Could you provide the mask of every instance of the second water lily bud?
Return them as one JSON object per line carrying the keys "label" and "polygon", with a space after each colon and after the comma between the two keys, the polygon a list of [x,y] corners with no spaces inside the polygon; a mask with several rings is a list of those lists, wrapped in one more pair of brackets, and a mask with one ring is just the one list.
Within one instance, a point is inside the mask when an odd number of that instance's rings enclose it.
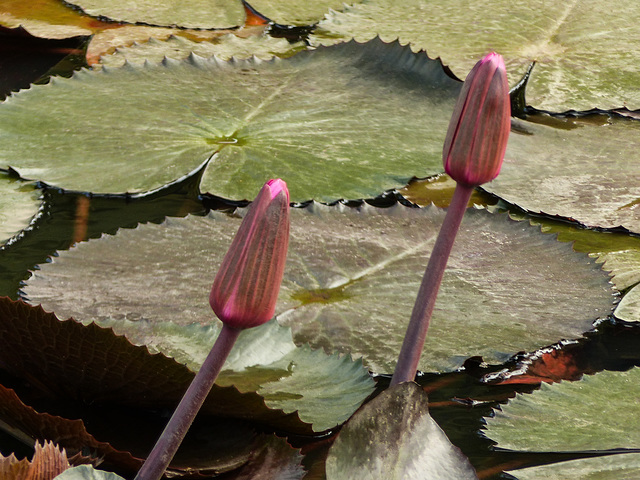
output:
{"label": "second water lily bud", "polygon": [[210,295],[210,304],[215,313],[228,327],[242,329],[253,327],[267,322],[274,316],[276,302],[283,275],[287,253],[289,234],[289,195],[285,181],[275,179],[265,184],[249,208],[215,278]]}
{"label": "second water lily bud", "polygon": [[509,89],[504,62],[500,54],[490,53],[477,63],[466,78],[456,104],[449,126],[443,148],[443,157],[445,170],[456,182],[471,186],[477,186],[492,180],[498,175],[505,155],[510,128],[510,106]]}

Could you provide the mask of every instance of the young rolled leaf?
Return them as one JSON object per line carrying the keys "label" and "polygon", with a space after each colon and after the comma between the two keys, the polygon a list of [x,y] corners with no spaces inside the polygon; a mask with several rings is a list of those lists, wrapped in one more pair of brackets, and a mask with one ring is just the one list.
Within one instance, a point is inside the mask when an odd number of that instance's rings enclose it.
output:
{"label": "young rolled leaf", "polygon": [[473,480],[478,478],[473,467],[459,449],[451,444],[446,435],[429,415],[427,394],[419,387],[411,382],[390,387],[360,409],[341,430],[329,453],[326,464],[327,480]]}

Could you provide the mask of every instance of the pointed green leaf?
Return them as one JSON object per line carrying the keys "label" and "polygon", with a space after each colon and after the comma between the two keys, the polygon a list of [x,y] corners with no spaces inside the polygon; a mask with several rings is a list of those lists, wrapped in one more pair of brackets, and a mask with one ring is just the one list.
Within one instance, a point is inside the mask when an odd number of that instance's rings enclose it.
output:
{"label": "pointed green leaf", "polygon": [[470,480],[478,478],[474,469],[459,449],[452,445],[446,435],[429,415],[427,394],[415,383],[402,383],[383,392],[357,412],[340,432],[329,453],[326,464],[327,480]]}
{"label": "pointed green leaf", "polygon": [[631,26],[640,23],[640,8],[637,3],[619,0],[603,3],[598,0],[576,0],[568,2],[529,1],[515,4],[507,0],[467,2],[463,0],[409,0],[401,2],[390,0],[371,0],[347,8],[342,12],[333,12],[321,24],[311,41],[316,44],[328,44],[354,37],[360,41],[369,40],[378,34],[387,41],[399,38],[402,43],[411,43],[415,49],[426,49],[431,57],[440,57],[460,78],[464,78],[478,59],[492,49],[503,55],[513,84],[518,80],[532,60],[537,62],[527,94],[528,102],[538,108],[556,111],[618,108],[626,106],[631,109],[640,108],[640,72],[635,67],[640,61],[640,52],[636,47],[640,39],[640,31]]}
{"label": "pointed green leaf", "polygon": [[[304,209],[293,209],[288,260],[277,309],[279,322],[291,326],[296,341],[364,357],[366,364],[375,371],[392,373],[424,268],[445,213],[437,208],[414,209],[399,205],[383,210],[366,205],[358,208],[312,204]],[[615,300],[607,274],[593,260],[523,222],[515,222],[502,215],[471,209],[467,213],[448,266],[420,366],[424,370],[447,370],[458,367],[468,356],[483,355],[489,362],[500,362],[521,350],[531,350],[567,338],[575,338],[591,328],[594,320],[609,315]],[[213,317],[207,299],[214,275],[241,219],[214,212],[207,217],[167,220],[164,225],[146,225],[81,245],[61,254],[34,274],[25,291],[32,302],[40,302],[64,316],[100,321],[107,318],[163,322],[170,320],[183,325],[212,323]],[[146,286],[141,297],[140,285]]]}
{"label": "pointed green leaf", "polygon": [[33,87],[0,104],[0,165],[12,165],[26,178],[39,179],[64,188],[91,192],[114,192],[149,190],[188,173],[216,151],[203,180],[202,189],[227,198],[251,198],[268,178],[282,178],[288,183],[292,201],[370,197],[386,189],[403,185],[408,178],[442,171],[441,150],[452,106],[461,84],[447,75],[440,64],[395,43],[387,45],[377,39],[365,45],[352,43],[302,52],[288,59],[224,61],[193,56],[186,61],[167,61],[162,64],[78,72],[72,79],[56,79],[49,85]]}

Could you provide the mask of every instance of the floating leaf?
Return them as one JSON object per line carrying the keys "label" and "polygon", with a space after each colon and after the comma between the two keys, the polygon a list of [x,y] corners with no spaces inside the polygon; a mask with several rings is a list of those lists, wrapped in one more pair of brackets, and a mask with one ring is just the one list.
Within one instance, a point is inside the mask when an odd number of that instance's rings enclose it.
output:
{"label": "floating leaf", "polygon": [[633,479],[640,478],[640,453],[628,453],[626,454],[616,454],[570,461],[522,469],[508,472],[519,480],[608,480]]}
{"label": "floating leaf", "polygon": [[[570,451],[607,450],[619,448],[640,448],[640,428],[635,428],[640,418],[640,405],[637,401],[640,385],[640,367],[624,372],[604,372],[591,376],[585,376],[581,381],[552,384],[542,384],[541,389],[531,394],[519,394],[492,417],[487,419],[486,435],[498,443],[498,447],[528,451]],[[572,474],[560,473],[550,478],[583,478],[588,479],[635,478],[640,472],[640,454],[622,454],[599,460],[593,459],[576,461],[564,466]],[[520,477],[520,471],[512,472],[517,478],[524,479],[541,478],[536,470],[531,469]]]}
{"label": "floating leaf", "polygon": [[184,0],[178,3],[169,0],[149,2],[142,1],[104,0],[66,0],[70,4],[76,6],[86,13],[95,17],[105,17],[111,20],[130,23],[142,23],[152,25],[207,29],[236,27],[244,24],[244,9],[240,0]]}
{"label": "floating leaf", "polygon": [[340,432],[329,453],[326,464],[327,480],[410,480],[415,479],[452,480],[477,479],[476,472],[464,455],[452,445],[446,435],[428,413],[428,401],[426,393],[414,383],[402,383],[383,392],[357,412]]}
{"label": "floating leaf", "polygon": [[589,226],[608,228],[622,226],[633,232],[640,232],[640,163],[635,160],[640,144],[640,122],[629,120],[617,120],[613,119],[602,125],[592,125],[574,120],[560,121],[551,126],[528,122],[517,121],[510,137],[504,163],[500,175],[492,182],[483,186],[485,190],[527,210],[570,218]]}
{"label": "floating leaf", "polygon": [[398,45],[375,40],[365,45],[351,43],[299,53],[288,59],[223,61],[196,57],[180,62],[168,61],[164,64],[80,72],[70,79],[55,79],[51,84],[34,87],[7,100],[0,107],[1,164],[14,166],[23,177],[40,179],[67,189],[98,192],[151,190],[189,172],[216,151],[203,180],[203,189],[227,198],[250,198],[267,178],[281,177],[288,183],[292,200],[358,198],[375,195],[387,188],[403,185],[411,176],[437,173],[442,170],[441,150],[449,118],[460,84],[446,74],[440,63]]}
{"label": "floating leaf", "polygon": [[[399,205],[383,210],[366,205],[359,208],[313,204],[305,209],[293,209],[289,255],[277,310],[279,322],[292,326],[295,340],[364,357],[367,365],[378,372],[392,372],[422,275],[445,212],[438,208],[413,209]],[[575,338],[591,328],[595,319],[609,314],[615,299],[607,276],[594,261],[527,224],[479,210],[468,210],[448,267],[420,366],[424,370],[447,370],[459,366],[468,356],[483,355],[487,361],[500,362],[518,351],[538,348],[565,338]],[[145,319],[151,322],[210,323],[213,317],[206,300],[215,271],[241,220],[214,212],[207,217],[167,220],[163,226],[147,225],[79,245],[36,270],[25,291],[32,302],[39,302],[60,314],[85,320],[113,318]]]}
{"label": "floating leaf", "polygon": [[[250,3],[252,7],[271,20],[278,23],[288,25],[297,25],[302,26],[316,23],[333,10],[338,10],[344,8],[345,4],[342,0],[322,0],[311,2],[304,0],[288,0],[284,1],[262,0],[252,0]],[[348,2],[351,3],[360,3],[362,0]]]}
{"label": "floating leaf", "polygon": [[640,23],[640,10],[636,3],[620,0],[604,3],[597,0],[580,0],[573,2],[548,2],[541,0],[520,3],[484,1],[471,3],[461,0],[410,0],[399,3],[392,0],[371,0],[345,8],[342,12],[333,12],[321,23],[311,39],[314,44],[328,44],[354,37],[360,41],[369,40],[377,34],[388,41],[400,38],[402,43],[410,42],[416,49],[426,49],[431,57],[439,57],[462,79],[477,61],[491,49],[503,55],[513,84],[523,74],[530,62],[537,61],[527,94],[528,100],[538,108],[558,111],[590,109],[596,107],[608,109],[626,106],[632,109],[640,108],[640,73],[634,66],[640,62],[640,53],[636,47],[640,39],[640,31],[629,26]]}
{"label": "floating leaf", "polygon": [[41,203],[40,198],[40,192],[33,184],[10,178],[9,176],[0,172],[0,243],[4,243],[9,238],[15,235],[28,225],[36,214]]}
{"label": "floating leaf", "polygon": [[143,64],[146,60],[153,63],[162,61],[164,57],[175,59],[187,59],[192,53],[201,57],[210,57],[214,55],[225,60],[229,60],[233,57],[238,58],[247,58],[254,55],[260,58],[270,58],[275,55],[284,56],[293,54],[297,50],[304,48],[302,41],[292,45],[289,41],[283,38],[276,38],[269,36],[251,36],[244,38],[231,34],[225,34],[214,40],[207,42],[195,42],[182,37],[173,36],[164,42],[152,39],[145,43],[137,43],[130,47],[119,49],[113,54],[101,58],[101,64],[108,67],[121,67],[125,62],[137,64]]}

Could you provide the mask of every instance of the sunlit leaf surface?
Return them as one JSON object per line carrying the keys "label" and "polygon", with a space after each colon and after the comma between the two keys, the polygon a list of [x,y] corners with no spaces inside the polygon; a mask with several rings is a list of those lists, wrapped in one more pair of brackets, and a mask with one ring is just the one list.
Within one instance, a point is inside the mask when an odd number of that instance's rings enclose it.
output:
{"label": "sunlit leaf surface", "polygon": [[0,244],[19,232],[26,227],[36,214],[41,203],[39,190],[35,188],[33,184],[19,181],[8,177],[7,175],[0,172]]}
{"label": "sunlit leaf surface", "polygon": [[170,0],[160,0],[152,2],[141,0],[69,0],[67,3],[78,7],[87,14],[97,17],[105,17],[111,20],[162,26],[176,26],[190,28],[203,28],[203,29],[236,27],[244,24],[244,10],[240,0],[183,0],[179,2],[174,2]]}
{"label": "sunlit leaf surface", "polygon": [[640,322],[640,285],[637,285],[629,291],[624,297],[614,312],[616,317],[622,320],[633,322]]}
{"label": "sunlit leaf surface", "polygon": [[193,53],[201,57],[210,57],[214,55],[225,60],[233,58],[247,58],[254,55],[261,58],[270,58],[275,55],[285,56],[293,54],[297,50],[303,48],[302,42],[298,42],[292,45],[289,41],[283,38],[276,38],[269,36],[251,36],[244,38],[231,34],[225,34],[216,39],[206,42],[194,42],[182,37],[171,36],[167,41],[160,41],[152,39],[145,43],[136,44],[128,48],[118,49],[116,53],[101,57],[101,64],[108,67],[120,67],[126,62],[138,64],[142,64],[146,61],[152,62],[160,62],[165,57],[176,59],[185,59]]}
{"label": "sunlit leaf surface", "polygon": [[[640,429],[635,427],[640,417],[640,404],[637,400],[640,382],[640,367],[624,372],[604,372],[591,376],[586,376],[580,381],[555,384],[542,384],[541,389],[531,394],[519,394],[492,417],[487,418],[486,436],[497,442],[499,447],[527,451],[574,451],[603,450],[621,448],[640,448]],[[640,454],[623,454],[601,459],[582,460],[558,465],[556,473],[550,474],[549,478],[558,479],[566,478],[607,480],[615,478],[636,478],[640,473]],[[532,469],[511,472],[519,479],[547,478],[546,472],[554,469],[543,466],[542,470]]]}
{"label": "sunlit leaf surface", "polygon": [[321,44],[328,44],[354,37],[361,41],[370,39],[379,34],[387,41],[399,38],[404,43],[410,43],[417,49],[426,49],[431,57],[440,57],[459,78],[464,78],[478,59],[492,50],[504,55],[512,86],[533,60],[537,62],[528,92],[528,101],[535,107],[555,111],[586,110],[596,107],[606,109],[626,106],[631,109],[640,108],[640,73],[635,67],[640,60],[640,51],[636,47],[640,39],[640,31],[632,27],[640,22],[640,6],[635,2],[620,0],[604,3],[597,0],[574,0],[566,2],[550,2],[542,0],[515,3],[507,0],[467,2],[463,0],[411,0],[400,2],[389,0],[369,0],[334,13],[321,23],[312,41]]}
{"label": "sunlit leaf surface", "polygon": [[352,43],[300,53],[288,59],[224,61],[194,57],[182,62],[169,61],[164,64],[78,72],[72,79],[56,79],[52,84],[31,88],[0,105],[0,165],[13,165],[25,178],[40,179],[61,187],[94,192],[142,191],[152,189],[188,173],[217,150],[204,179],[203,190],[229,198],[253,198],[254,193],[268,178],[281,177],[288,183],[292,200],[355,198],[372,196],[389,187],[400,186],[413,175],[426,175],[442,171],[441,149],[453,103],[461,84],[447,76],[440,64],[397,44],[385,44],[377,40],[365,45]]}
{"label": "sunlit leaf surface", "polygon": [[510,136],[504,163],[499,176],[482,188],[533,213],[541,212],[576,220],[588,226],[608,228],[622,226],[633,232],[640,232],[640,164],[637,160],[637,153],[640,147],[640,122],[631,120],[610,120],[601,125],[578,121],[548,120],[553,126],[528,122],[516,121]]}
{"label": "sunlit leaf surface", "polygon": [[477,479],[476,473],[466,457],[454,446],[429,414],[427,394],[414,383],[402,383],[383,392],[357,412],[343,428],[331,449],[326,464],[328,480],[421,480],[425,479],[454,480]]}
{"label": "sunlit leaf surface", "polygon": [[[346,2],[339,0],[318,0],[311,2],[307,0],[252,0],[250,3],[257,11],[271,20],[278,23],[288,25],[308,25],[316,23],[333,10],[340,10],[344,8]],[[349,0],[349,4],[359,3],[363,0]]]}
{"label": "sunlit leaf surface", "polygon": [[[424,370],[446,370],[460,365],[467,356],[482,355],[490,362],[500,361],[519,351],[537,348],[565,338],[573,338],[590,329],[593,321],[610,313],[614,299],[608,277],[593,260],[525,223],[512,221],[505,216],[469,209],[449,263],[420,367]],[[427,259],[445,213],[438,208],[413,209],[397,205],[389,209],[332,207],[315,204],[305,209],[292,211],[291,244],[277,311],[279,321],[291,326],[296,341],[363,356],[367,365],[377,372],[392,372]],[[206,299],[217,268],[239,224],[239,219],[215,212],[204,218],[170,219],[163,225],[146,225],[81,245],[40,266],[25,291],[32,302],[40,303],[60,314],[85,320],[113,318],[144,319],[155,323],[173,319],[183,325],[212,322],[212,315]]]}

